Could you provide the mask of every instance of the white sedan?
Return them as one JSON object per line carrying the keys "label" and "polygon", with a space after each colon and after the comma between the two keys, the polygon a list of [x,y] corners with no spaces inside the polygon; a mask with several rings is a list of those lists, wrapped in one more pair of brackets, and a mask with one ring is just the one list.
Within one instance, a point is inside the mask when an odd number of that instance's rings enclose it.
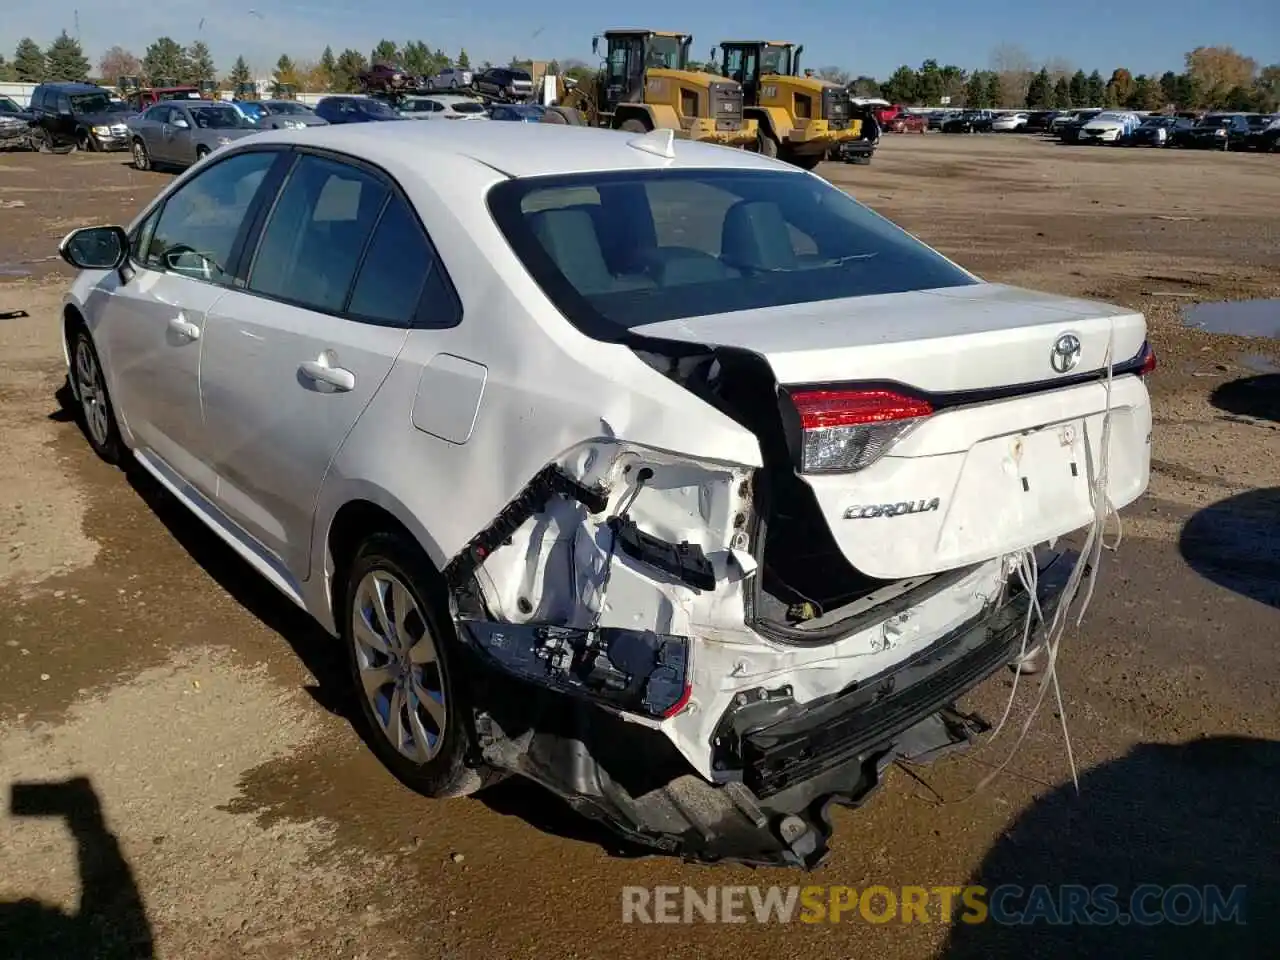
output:
{"label": "white sedan", "polygon": [[80,272],[64,300],[68,374],[90,445],[107,461],[134,460],[276,588],[342,642],[374,751],[404,783],[431,797],[469,793],[499,774],[526,775],[635,841],[696,858],[812,866],[827,850],[826,800],[858,802],[873,788],[877,766],[968,742],[973,728],[949,704],[987,676],[1054,640],[1031,606],[1052,621],[1073,559],[1042,547],[1133,501],[1147,487],[1152,419],[1144,377],[1154,366],[1143,316],[1129,309],[983,282],[816,176],[752,153],[646,134],[535,124],[342,124],[262,134],[230,145],[173,182],[127,226],[77,229],[59,249]]}
{"label": "white sedan", "polygon": [[1013,132],[1024,129],[1028,120],[1028,114],[1024,113],[1016,113],[1001,115],[992,121],[992,130],[1002,132]]}
{"label": "white sedan", "polygon": [[1137,113],[1126,111],[1102,111],[1082,126],[1078,140],[1082,143],[1092,142],[1117,144],[1128,141],[1141,124],[1142,119]]}
{"label": "white sedan", "polygon": [[416,120],[488,120],[488,114],[482,101],[467,96],[447,95],[415,96],[405,97],[396,104],[397,110],[406,118]]}

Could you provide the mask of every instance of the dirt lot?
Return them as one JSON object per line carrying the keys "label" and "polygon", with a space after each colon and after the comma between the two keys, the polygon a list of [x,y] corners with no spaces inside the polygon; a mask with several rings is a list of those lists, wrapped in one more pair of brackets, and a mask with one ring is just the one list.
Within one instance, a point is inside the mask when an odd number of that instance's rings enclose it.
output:
{"label": "dirt lot", "polygon": [[[168,179],[126,168],[123,156],[0,154],[0,780],[5,785],[83,777],[59,790],[18,791],[0,810],[0,956],[222,958],[800,957],[1190,956],[1211,948],[1222,957],[1272,956],[1280,925],[1280,657],[1280,389],[1273,371],[1280,344],[1198,333],[1181,326],[1177,311],[1188,302],[1280,296],[1280,163],[1276,157],[1062,147],[1018,137],[889,136],[873,165],[823,168],[834,181],[987,279],[1106,299],[1147,310],[1157,351],[1155,465],[1149,494],[1131,509],[1083,628],[1069,637],[1061,673],[1081,787],[1072,788],[1057,718],[1046,711],[1007,772],[975,796],[972,791],[1013,742],[1008,737],[910,774],[896,769],[863,810],[839,812],[833,857],[811,876],[611,855],[607,840],[532,788],[508,783],[478,798],[430,803],[405,792],[361,744],[333,644],[159,492],[100,463],[53,398],[62,378],[56,314],[67,272],[52,256],[58,238],[77,225],[125,220]],[[946,885],[968,883],[1248,884],[1247,925],[1069,928],[876,924],[637,927],[621,923],[621,886],[744,884]],[[1000,674],[973,694],[967,706],[998,718],[1011,677]]]}

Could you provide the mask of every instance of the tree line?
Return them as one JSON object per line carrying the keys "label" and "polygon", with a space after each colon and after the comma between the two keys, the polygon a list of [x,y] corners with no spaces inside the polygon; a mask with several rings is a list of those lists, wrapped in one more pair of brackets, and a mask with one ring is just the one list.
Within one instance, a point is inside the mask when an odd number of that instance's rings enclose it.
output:
{"label": "tree line", "polygon": [[[990,69],[971,71],[928,58],[917,69],[903,64],[885,81],[827,66],[815,72],[824,79],[847,85],[855,96],[876,97],[911,106],[952,106],[1043,109],[1091,106],[1154,110],[1166,107],[1271,112],[1280,109],[1280,63],[1259,68],[1258,62],[1229,47],[1198,47],[1185,55],[1182,72],[1167,71],[1158,77],[1115,68],[1107,80],[1098,69],[1088,74],[1058,59],[1036,67],[1020,48],[1005,43],[992,52]],[[337,53],[329,46],[315,60],[297,60],[282,53],[271,72],[272,83],[315,92],[350,92],[360,89],[358,76],[373,64],[389,64],[414,75],[433,76],[446,68],[473,68],[465,48],[454,57],[417,39],[403,44],[384,38],[368,54],[350,47]],[[96,76],[110,84],[122,76],[141,76],[151,82],[170,78],[184,84],[219,80],[230,88],[257,79],[243,55],[237,57],[226,75],[220,76],[207,45],[198,40],[185,46],[166,36],[148,45],[141,58],[120,46],[112,46],[100,57]],[[43,50],[31,37],[20,40],[11,61],[0,55],[0,81],[87,80],[94,74],[79,42],[64,30]],[[579,80],[589,80],[595,71],[581,60],[570,60],[550,67]],[[532,61],[515,56],[507,66],[529,70]],[[690,67],[714,70],[716,65],[698,63]],[[494,65],[487,61],[473,66],[484,70]]]}

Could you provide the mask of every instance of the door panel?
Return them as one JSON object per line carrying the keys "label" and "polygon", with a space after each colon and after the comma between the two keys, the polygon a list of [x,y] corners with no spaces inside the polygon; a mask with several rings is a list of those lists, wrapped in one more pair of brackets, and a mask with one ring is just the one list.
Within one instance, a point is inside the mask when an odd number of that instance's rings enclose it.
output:
{"label": "door panel", "polygon": [[338,317],[236,291],[219,301],[206,326],[202,357],[201,392],[206,421],[200,456],[219,479],[216,500],[229,517],[280,559],[296,578],[305,579],[309,573],[309,548],[314,501],[331,460],[389,372],[406,338],[405,329],[356,323]]}

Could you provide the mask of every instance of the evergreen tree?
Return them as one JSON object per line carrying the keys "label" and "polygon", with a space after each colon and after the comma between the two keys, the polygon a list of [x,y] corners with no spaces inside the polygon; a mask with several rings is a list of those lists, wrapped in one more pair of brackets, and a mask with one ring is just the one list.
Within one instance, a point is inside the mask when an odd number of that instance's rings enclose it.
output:
{"label": "evergreen tree", "polygon": [[965,89],[965,106],[971,109],[977,109],[987,106],[987,88],[986,79],[982,72],[976,70],[970,77]]}
{"label": "evergreen tree", "polygon": [[1075,107],[1085,106],[1088,98],[1088,82],[1086,76],[1082,70],[1078,70],[1071,78],[1069,87],[1070,99],[1071,105]]}
{"label": "evergreen tree", "polygon": [[1053,107],[1057,109],[1069,109],[1072,105],[1072,101],[1070,91],[1070,85],[1065,77],[1060,77],[1054,87],[1053,94]]}
{"label": "evergreen tree", "polygon": [[64,29],[48,48],[45,57],[46,66],[45,79],[55,81],[84,81],[88,78],[90,65],[78,41],[71,37]]}
{"label": "evergreen tree", "polygon": [[18,43],[15,53],[12,70],[19,82],[36,83],[43,81],[46,76],[46,60],[45,55],[39,46],[30,38],[24,38]]}
{"label": "evergreen tree", "polygon": [[1052,95],[1050,78],[1047,68],[1042,68],[1032,79],[1029,86],[1026,101],[1026,107],[1034,109],[1042,109],[1048,106]]}
{"label": "evergreen tree", "polygon": [[335,92],[356,92],[360,89],[359,76],[367,67],[367,62],[363,54],[353,49],[347,48],[337,58],[333,75],[332,88]]}
{"label": "evergreen tree", "polygon": [[229,74],[227,80],[233,91],[237,90],[239,85],[247,83],[252,80],[251,73],[243,55],[237,57]]}
{"label": "evergreen tree", "polygon": [[456,65],[458,69],[463,70],[471,69],[471,63],[465,49],[461,49],[456,60]]}
{"label": "evergreen tree", "polygon": [[986,105],[990,107],[997,108],[1003,105],[1004,97],[1004,93],[999,73],[992,72],[987,76],[986,91]]}
{"label": "evergreen tree", "polygon": [[1099,72],[1095,69],[1089,76],[1086,82],[1085,100],[1082,105],[1088,107],[1101,107],[1105,101],[1105,85]]}
{"label": "evergreen tree", "polygon": [[190,68],[185,50],[177,43],[169,37],[161,37],[147,48],[142,61],[144,73],[150,83],[155,84],[162,80],[180,80],[190,74]]}
{"label": "evergreen tree", "polygon": [[186,59],[188,70],[186,81],[194,83],[204,80],[216,80],[217,71],[208,46],[202,41],[197,40],[188,47],[186,53]]}

